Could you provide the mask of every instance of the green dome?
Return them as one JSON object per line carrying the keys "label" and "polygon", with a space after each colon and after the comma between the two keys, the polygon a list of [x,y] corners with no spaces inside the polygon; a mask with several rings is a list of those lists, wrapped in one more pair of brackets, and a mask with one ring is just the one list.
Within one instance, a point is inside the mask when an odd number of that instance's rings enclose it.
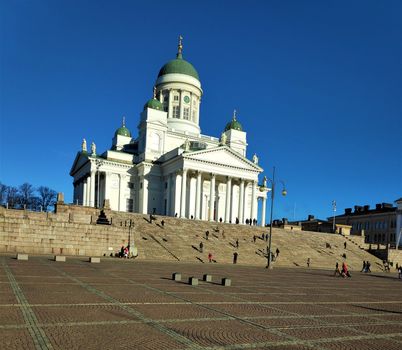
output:
{"label": "green dome", "polygon": [[155,98],[151,98],[144,106],[144,111],[147,108],[149,108],[163,111],[163,106],[161,102]]}
{"label": "green dome", "polygon": [[241,124],[235,119],[232,120],[232,121],[226,124],[225,131],[232,129],[240,131],[243,131]]}
{"label": "green dome", "polygon": [[126,128],[123,124],[123,126],[117,129],[115,133],[115,136],[119,136],[118,135],[122,136],[131,137],[131,134],[128,128]]}
{"label": "green dome", "polygon": [[188,75],[193,77],[198,80],[200,80],[199,77],[198,73],[192,64],[181,58],[181,55],[178,55],[178,58],[172,60],[167,63],[161,68],[159,72],[158,77],[168,74],[176,73]]}

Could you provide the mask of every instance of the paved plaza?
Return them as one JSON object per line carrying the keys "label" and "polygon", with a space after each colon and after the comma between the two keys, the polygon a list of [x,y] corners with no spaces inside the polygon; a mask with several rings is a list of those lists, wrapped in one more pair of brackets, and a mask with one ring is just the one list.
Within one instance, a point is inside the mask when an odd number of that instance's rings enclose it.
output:
{"label": "paved plaza", "polygon": [[[167,263],[137,261],[105,258],[98,264],[90,264],[83,258],[68,258],[66,262],[55,262],[49,257],[29,257],[29,261],[19,261],[10,256],[0,256],[0,349],[236,349],[318,349],[322,350],[343,349],[380,349],[389,350],[402,348],[402,282],[395,273],[369,275],[353,272],[351,279],[334,278],[329,271],[279,268],[273,270],[235,265]],[[199,286],[191,286],[185,283],[191,275],[200,278]],[[224,276],[232,279],[232,286],[226,287],[219,284]],[[182,281],[172,281],[171,276],[174,271],[182,273]],[[202,276],[207,273],[212,274],[213,282],[202,282]]]}

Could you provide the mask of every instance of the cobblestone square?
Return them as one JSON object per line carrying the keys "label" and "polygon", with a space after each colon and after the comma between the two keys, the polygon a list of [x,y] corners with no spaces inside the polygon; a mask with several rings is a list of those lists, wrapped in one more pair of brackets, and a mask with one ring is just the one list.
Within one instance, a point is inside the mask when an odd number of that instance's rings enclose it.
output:
{"label": "cobblestone square", "polygon": [[[277,268],[272,270],[236,265],[170,263],[136,261],[105,258],[95,266],[82,257],[68,258],[66,263],[56,263],[48,256],[30,256],[28,261],[19,261],[4,254],[0,258],[0,349],[211,349],[263,349],[290,350],[313,349],[325,350],[338,349],[402,349],[402,282],[395,273],[362,274],[355,271],[351,279],[332,277],[332,271],[296,268]],[[219,284],[224,276],[232,279],[232,287],[225,287]],[[200,279],[198,286],[191,286],[186,283],[191,275]],[[172,281],[172,272],[182,273],[182,281]],[[207,273],[213,276],[213,282],[202,282],[202,276]]]}

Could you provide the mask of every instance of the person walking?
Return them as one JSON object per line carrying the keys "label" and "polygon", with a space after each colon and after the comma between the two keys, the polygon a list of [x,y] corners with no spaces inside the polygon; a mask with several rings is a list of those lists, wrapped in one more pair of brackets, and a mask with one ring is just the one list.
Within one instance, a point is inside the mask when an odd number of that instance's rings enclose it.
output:
{"label": "person walking", "polygon": [[236,239],[236,247],[238,250],[239,246],[239,241],[240,240]]}
{"label": "person walking", "polygon": [[366,272],[371,273],[370,266],[371,268],[371,264],[368,260],[366,263]]}
{"label": "person walking", "polygon": [[256,235],[254,235],[253,238],[253,242],[256,243]]}
{"label": "person walking", "polygon": [[203,253],[203,242],[200,242],[199,247],[200,252]]}
{"label": "person walking", "polygon": [[278,258],[280,252],[278,247],[276,250],[276,258]]}
{"label": "person walking", "polygon": [[238,253],[236,252],[234,252],[233,257],[233,264],[236,264],[237,262],[238,257]]}
{"label": "person walking", "polygon": [[336,263],[334,275],[335,276],[339,275],[340,276],[341,276],[341,272],[339,268],[339,264],[337,261]]}
{"label": "person walking", "polygon": [[208,253],[208,258],[210,264],[212,261],[212,254],[210,253]]}
{"label": "person walking", "polygon": [[307,266],[309,269],[311,261],[309,257],[307,260]]}
{"label": "person walking", "polygon": [[344,248],[345,250],[347,246],[347,242],[345,240],[344,244]]}
{"label": "person walking", "polygon": [[205,236],[206,236],[206,240],[208,240],[209,235],[209,231],[206,231]]}

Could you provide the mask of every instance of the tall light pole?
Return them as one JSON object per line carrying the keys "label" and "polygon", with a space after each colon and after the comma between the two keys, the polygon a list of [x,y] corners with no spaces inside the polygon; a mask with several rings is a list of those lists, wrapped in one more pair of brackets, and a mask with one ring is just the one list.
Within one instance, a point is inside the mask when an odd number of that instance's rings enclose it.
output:
{"label": "tall light pole", "polygon": [[332,201],[333,217],[333,233],[335,233],[335,221],[336,205],[336,201],[334,200]]}
{"label": "tall light pole", "polygon": [[103,161],[99,160],[96,160],[95,165],[96,163],[97,175],[98,182],[97,191],[97,208],[100,208],[100,202],[99,204],[100,198],[100,172],[99,170],[102,165],[103,165]]}
{"label": "tall light pole", "polygon": [[[273,167],[273,174],[272,179],[266,178],[266,179],[270,181],[271,185],[271,200],[270,221],[269,241],[268,250],[268,255],[267,264],[266,268],[271,268],[271,258],[272,236],[273,216],[274,201],[275,193],[275,185],[276,187],[275,180],[275,167]],[[284,182],[280,181],[281,182],[283,186],[282,195],[286,197],[287,193]]]}

